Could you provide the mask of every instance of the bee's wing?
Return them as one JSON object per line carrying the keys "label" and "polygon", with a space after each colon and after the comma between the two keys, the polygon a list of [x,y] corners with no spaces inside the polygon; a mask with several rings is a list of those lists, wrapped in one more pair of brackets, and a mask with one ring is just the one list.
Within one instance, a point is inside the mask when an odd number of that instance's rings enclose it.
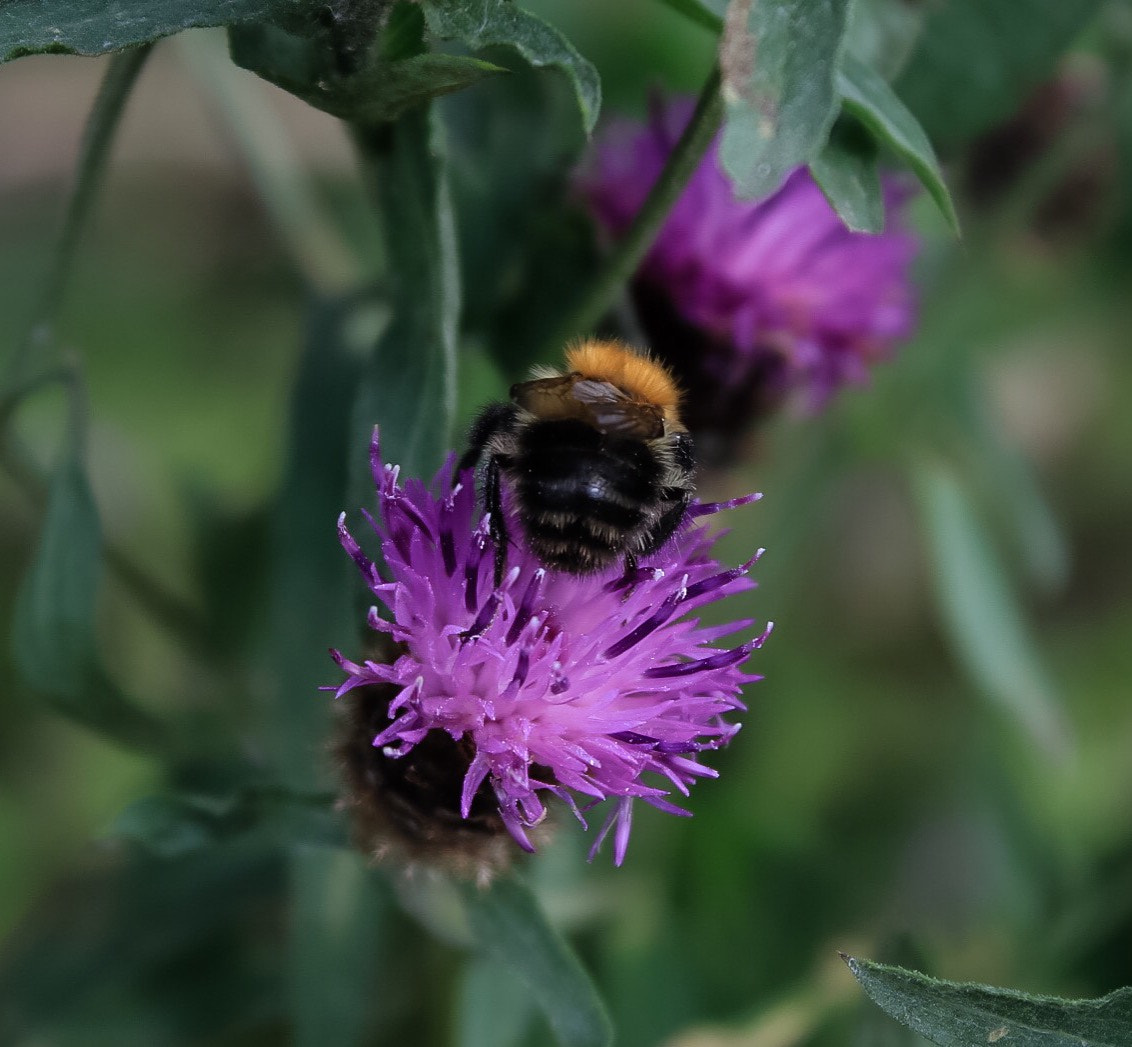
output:
{"label": "bee's wing", "polygon": [[546,419],[573,417],[585,417],[585,411],[571,393],[576,381],[576,375],[566,375],[533,379],[512,386],[510,394],[512,400],[515,404],[539,418]]}
{"label": "bee's wing", "polygon": [[663,435],[664,431],[663,413],[658,406],[631,399],[620,389],[608,382],[589,379],[579,379],[573,387],[573,396],[588,407],[593,416],[594,424],[603,432],[623,435],[641,439],[653,439]]}
{"label": "bee's wing", "polygon": [[540,378],[515,385],[511,391],[512,400],[519,406],[544,420],[573,418],[584,422],[602,432],[630,436],[640,439],[654,439],[664,434],[663,413],[657,406],[632,400],[620,389],[609,382],[585,378],[573,373],[568,375]]}

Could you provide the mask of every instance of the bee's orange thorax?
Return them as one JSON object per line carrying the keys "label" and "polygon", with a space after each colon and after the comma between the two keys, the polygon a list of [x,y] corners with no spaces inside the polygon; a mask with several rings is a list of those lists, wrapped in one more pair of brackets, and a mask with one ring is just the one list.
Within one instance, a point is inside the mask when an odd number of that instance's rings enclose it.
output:
{"label": "bee's orange thorax", "polygon": [[654,404],[662,409],[666,420],[672,425],[679,425],[678,409],[680,396],[675,380],[664,365],[620,343],[611,341],[587,340],[566,348],[567,370],[580,373],[586,377],[608,382],[638,401]]}

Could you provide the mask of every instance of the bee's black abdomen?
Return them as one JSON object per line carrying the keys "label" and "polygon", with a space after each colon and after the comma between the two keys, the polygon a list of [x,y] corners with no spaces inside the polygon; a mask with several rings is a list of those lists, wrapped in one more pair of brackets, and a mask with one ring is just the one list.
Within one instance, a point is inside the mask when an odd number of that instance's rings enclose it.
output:
{"label": "bee's black abdomen", "polygon": [[679,394],[666,370],[618,344],[590,342],[566,353],[572,369],[563,374],[541,372],[511,389],[511,403],[488,405],[473,424],[461,469],[479,466],[478,480],[494,547],[494,581],[503,584],[509,548],[524,544],[546,567],[579,575],[600,572],[622,563],[626,577],[634,575],[640,558],[654,554],[679,531],[693,497],[695,458],[692,442],[677,413]]}
{"label": "bee's black abdomen", "polygon": [[550,566],[577,573],[598,570],[620,558],[650,521],[647,511],[661,476],[661,465],[644,441],[606,435],[580,421],[568,419],[537,422],[526,427],[519,436],[517,452],[509,472],[533,551]]}

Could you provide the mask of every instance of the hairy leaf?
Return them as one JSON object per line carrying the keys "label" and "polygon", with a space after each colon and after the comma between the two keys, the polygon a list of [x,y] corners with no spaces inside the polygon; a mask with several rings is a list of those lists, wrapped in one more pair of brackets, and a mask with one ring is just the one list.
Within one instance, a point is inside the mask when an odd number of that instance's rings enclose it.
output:
{"label": "hairy leaf", "polygon": [[848,966],[872,1000],[895,1019],[922,1034],[939,1047],[971,1047],[988,1044],[1004,1047],[1125,1047],[1132,1042],[1132,988],[1124,988],[1095,1000],[1070,1000],[1034,995],[975,984],[939,980],[908,970],[843,956]]}
{"label": "hairy leaf", "polygon": [[596,123],[601,103],[601,84],[596,70],[557,29],[507,0],[421,0],[428,29],[442,39],[457,40],[474,49],[495,45],[513,47],[530,65],[555,67],[565,73],[573,87],[587,133],[592,131]]}
{"label": "hairy leaf", "polygon": [[845,42],[846,50],[872,67],[887,81],[891,81],[905,66],[921,33],[926,12],[926,5],[909,4],[904,0],[855,0],[851,10]]}
{"label": "hairy leaf", "polygon": [[836,84],[837,61],[846,27],[849,0],[731,0],[719,53],[727,115],[721,147],[721,158],[741,197],[762,197],[777,190],[791,170],[814,159],[824,145],[839,108]]}
{"label": "hairy leaf", "polygon": [[49,4],[38,0],[6,0],[0,7],[0,62],[34,53],[67,53],[97,55],[149,42],[190,28],[226,25],[304,16],[314,6],[307,0],[57,0]]}
{"label": "hairy leaf", "polygon": [[910,166],[956,232],[959,228],[958,219],[937,158],[929,140],[917,121],[879,74],[851,54],[845,54],[842,60],[838,78],[838,87],[846,111],[861,121],[881,144],[891,149]]}

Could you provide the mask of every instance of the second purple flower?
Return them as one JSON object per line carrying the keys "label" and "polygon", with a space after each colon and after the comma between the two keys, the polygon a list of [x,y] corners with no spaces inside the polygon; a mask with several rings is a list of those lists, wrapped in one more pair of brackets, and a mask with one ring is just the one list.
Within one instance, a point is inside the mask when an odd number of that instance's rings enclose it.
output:
{"label": "second purple flower", "polygon": [[[884,181],[888,228],[880,236],[848,232],[805,167],[796,170],[774,196],[754,201],[738,200],[718,158],[718,140],[710,149],[672,211],[634,279],[634,296],[652,351],[672,368],[687,395],[683,412],[704,457],[720,457],[739,431],[771,412],[789,395],[811,408],[822,406],[841,385],[864,381],[871,364],[890,355],[897,343],[913,331],[915,309],[909,273],[917,242],[901,225],[901,209],[909,193],[897,180]],[[598,225],[614,240],[631,224],[691,116],[691,102],[655,103],[647,125],[620,121],[609,126],[579,184]]]}

